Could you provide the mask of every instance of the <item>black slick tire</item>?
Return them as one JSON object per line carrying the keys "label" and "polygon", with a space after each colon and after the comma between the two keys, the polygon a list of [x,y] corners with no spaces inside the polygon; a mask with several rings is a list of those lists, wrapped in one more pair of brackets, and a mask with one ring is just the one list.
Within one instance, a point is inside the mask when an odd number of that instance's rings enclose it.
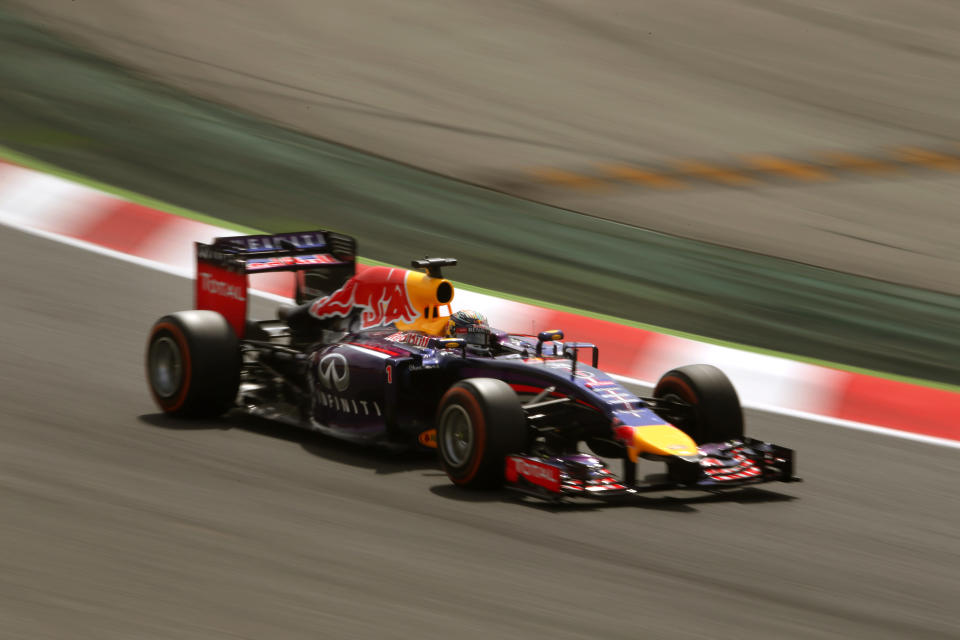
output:
{"label": "black slick tire", "polygon": [[499,487],[504,481],[505,459],[508,454],[523,452],[527,439],[526,418],[519,398],[510,386],[501,380],[486,378],[473,378],[456,383],[442,397],[436,413],[437,447],[442,467],[454,484],[473,489],[487,489]]}
{"label": "black slick tire", "polygon": [[155,323],[151,331],[146,350],[146,369],[148,384],[155,402],[167,414],[179,417],[192,418],[219,416],[234,405],[240,381],[241,357],[238,340],[232,328],[221,314],[206,310],[189,310],[164,316]]}
{"label": "black slick tire", "polygon": [[668,410],[660,411],[661,416],[685,432],[698,444],[723,442],[731,440],[742,440],[744,436],[743,414],[737,392],[726,375],[719,368],[705,364],[695,364],[677,368],[667,372],[660,379],[653,392],[654,398],[684,402],[691,405],[691,411],[672,413]]}

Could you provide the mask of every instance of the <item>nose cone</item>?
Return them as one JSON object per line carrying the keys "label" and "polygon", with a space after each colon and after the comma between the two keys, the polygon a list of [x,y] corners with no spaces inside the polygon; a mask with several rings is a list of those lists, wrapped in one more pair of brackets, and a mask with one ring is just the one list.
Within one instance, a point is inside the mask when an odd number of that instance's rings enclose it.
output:
{"label": "nose cone", "polygon": [[672,456],[682,458],[700,458],[696,443],[685,433],[673,426],[664,424],[644,426],[623,426],[615,428],[616,438],[625,444],[631,461],[636,462],[639,455],[644,453],[660,456]]}

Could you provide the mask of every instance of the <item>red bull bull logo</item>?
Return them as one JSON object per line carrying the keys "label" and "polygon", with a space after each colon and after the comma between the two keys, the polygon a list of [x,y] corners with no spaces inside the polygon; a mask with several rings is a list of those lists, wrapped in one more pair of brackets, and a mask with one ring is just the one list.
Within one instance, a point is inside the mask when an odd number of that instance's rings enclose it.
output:
{"label": "red bull bull logo", "polygon": [[310,308],[310,314],[316,318],[347,317],[356,309],[360,310],[360,329],[368,329],[400,322],[408,324],[414,322],[420,314],[411,303],[408,293],[406,280],[407,270],[384,267],[369,267],[346,282],[343,287],[327,296],[314,301]]}

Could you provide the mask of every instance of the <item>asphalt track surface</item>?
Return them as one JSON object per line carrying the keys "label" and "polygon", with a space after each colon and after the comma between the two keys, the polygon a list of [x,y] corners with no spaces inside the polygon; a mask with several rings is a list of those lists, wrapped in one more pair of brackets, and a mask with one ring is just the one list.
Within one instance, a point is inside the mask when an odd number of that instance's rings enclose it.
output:
{"label": "asphalt track surface", "polygon": [[738,187],[706,186],[688,189],[526,190],[521,183],[529,170],[544,167],[588,172],[601,165],[689,166],[690,161],[749,163],[763,156],[816,158],[831,153],[870,153],[906,147],[960,149],[960,84],[955,81],[960,48],[960,7],[944,0],[727,0],[720,2],[607,0],[601,4],[570,0],[457,2],[434,0],[402,3],[386,0],[152,2],[148,0],[17,0],[9,3],[40,22],[120,61],[189,92],[246,110],[303,131],[457,177],[488,184],[518,183],[517,193],[630,224],[947,293],[960,294],[960,227],[955,218],[960,162],[942,170],[905,174],[878,172],[820,181]]}
{"label": "asphalt track surface", "polygon": [[717,498],[693,494],[646,497],[627,507],[546,506],[497,493],[468,493],[452,488],[431,457],[387,454],[247,418],[193,423],[176,422],[159,416],[146,391],[142,363],[145,335],[156,317],[190,305],[190,281],[3,228],[0,243],[6,286],[0,322],[4,356],[0,377],[0,638],[490,638],[710,638],[755,635],[782,638],[899,638],[954,637],[960,621],[960,510],[954,484],[959,451],[750,411],[748,432],[798,449],[804,484],[774,485]]}

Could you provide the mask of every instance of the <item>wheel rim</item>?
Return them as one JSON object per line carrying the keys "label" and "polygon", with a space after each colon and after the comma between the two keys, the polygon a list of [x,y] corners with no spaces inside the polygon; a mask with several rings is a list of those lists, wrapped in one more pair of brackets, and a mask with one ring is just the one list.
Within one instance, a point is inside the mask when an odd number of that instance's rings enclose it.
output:
{"label": "wheel rim", "polygon": [[[667,417],[670,422],[677,426],[689,422],[689,416],[682,413],[676,413],[675,411],[667,412]],[[689,405],[688,401],[676,393],[668,392],[660,397],[665,401]]]}
{"label": "wheel rim", "polygon": [[446,408],[441,417],[440,430],[442,434],[441,443],[444,457],[451,466],[458,467],[466,464],[473,449],[474,437],[474,431],[472,421],[467,411],[459,405],[454,404]]}
{"label": "wheel rim", "polygon": [[177,344],[172,338],[165,336],[154,341],[150,349],[150,373],[151,385],[157,395],[163,398],[168,398],[176,394],[180,387],[183,375],[183,366],[180,351]]}

